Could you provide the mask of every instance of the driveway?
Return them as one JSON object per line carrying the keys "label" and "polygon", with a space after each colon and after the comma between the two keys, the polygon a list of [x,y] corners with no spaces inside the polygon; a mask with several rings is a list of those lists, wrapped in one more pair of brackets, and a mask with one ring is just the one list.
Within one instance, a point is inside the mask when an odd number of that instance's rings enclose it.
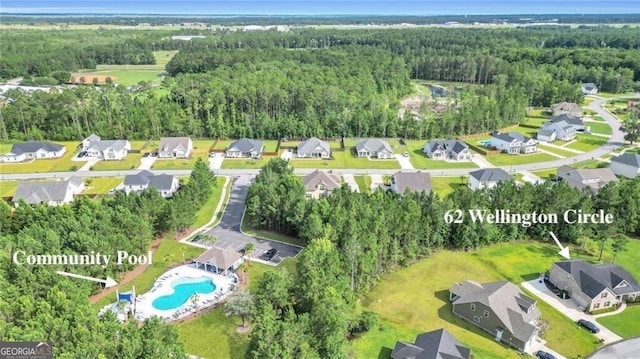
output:
{"label": "driveway", "polygon": [[[248,243],[254,243],[255,247],[253,254],[251,256],[253,260],[257,259],[262,262],[272,265],[278,265],[285,257],[294,257],[303,249],[301,247],[280,242],[249,236],[240,231],[241,223],[245,208],[245,200],[248,189],[254,177],[250,175],[245,175],[232,178],[231,194],[225,211],[218,225],[214,228],[204,233],[218,238],[214,245],[219,248],[232,248],[237,251],[244,249]],[[277,249],[277,254],[273,257],[271,261],[261,260],[261,258],[268,249]]]}
{"label": "driveway", "polygon": [[546,341],[540,337],[536,337],[534,343],[532,344],[528,353],[534,355],[535,357],[535,353],[540,350],[550,353],[556,357],[558,359],[565,359],[567,358],[552,349],[546,346]]}
{"label": "driveway", "polygon": [[524,170],[522,171],[518,171],[523,175],[523,179],[526,183],[527,182],[534,184],[546,182],[544,180],[528,171]]}
{"label": "driveway", "polygon": [[141,158],[140,163],[140,167],[139,165],[138,170],[145,170],[151,169],[152,166],[155,162],[157,158],[158,157],[154,157],[148,156],[150,157],[145,157]]}
{"label": "driveway", "polygon": [[225,157],[223,153],[214,153],[213,156],[208,158],[210,170],[220,170]]}
{"label": "driveway", "polygon": [[359,186],[358,186],[357,182],[356,182],[353,174],[345,174],[342,176],[346,184],[347,183],[352,189],[352,191],[356,192],[360,192]]}
{"label": "driveway", "polygon": [[474,154],[473,156],[472,154],[472,162],[474,162],[478,167],[483,168],[491,168],[495,167],[494,165],[489,162],[482,156],[478,154]]}
{"label": "driveway", "polygon": [[281,159],[288,161],[291,160],[291,159],[293,155],[293,150],[289,149],[288,150],[284,150],[281,155]]}
{"label": "driveway", "polygon": [[400,154],[395,154],[394,156],[399,163],[401,167],[401,169],[406,169],[413,170],[415,169],[410,161],[409,157],[405,157],[404,155]]}
{"label": "driveway", "polygon": [[600,329],[599,333],[593,335],[602,340],[606,344],[616,342],[621,340],[622,338],[596,322],[595,317],[584,313],[573,300],[569,299],[562,300],[549,290],[544,283],[539,283],[538,279],[522,283],[522,286],[534,294],[539,298],[556,309],[575,322],[580,319],[584,319],[596,323]]}
{"label": "driveway", "polygon": [[91,159],[87,159],[85,164],[77,170],[80,171],[90,171],[90,168],[96,164],[96,163],[102,159],[99,158],[89,158]]}
{"label": "driveway", "polygon": [[380,187],[385,188],[384,183],[383,174],[372,174],[370,175],[371,179],[371,191],[373,192]]}

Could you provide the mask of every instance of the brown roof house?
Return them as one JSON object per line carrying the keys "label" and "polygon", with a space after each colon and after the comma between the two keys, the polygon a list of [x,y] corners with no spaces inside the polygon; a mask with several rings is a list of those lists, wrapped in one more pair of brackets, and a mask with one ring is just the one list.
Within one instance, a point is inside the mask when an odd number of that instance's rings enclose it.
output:
{"label": "brown roof house", "polygon": [[330,195],[333,191],[341,186],[341,178],[332,171],[322,171],[316,170],[303,178],[303,184],[305,188],[306,198],[312,198],[316,199]]}
{"label": "brown roof house", "polygon": [[557,175],[558,179],[566,182],[570,186],[579,189],[588,188],[596,192],[608,183],[613,181],[617,181],[617,178],[614,173],[610,168],[584,169],[575,169],[569,166],[565,165],[558,168]]}
{"label": "brown roof house", "polygon": [[521,351],[528,352],[538,333],[537,325],[540,312],[536,307],[536,301],[522,293],[515,284],[505,281],[480,284],[472,281],[466,281],[462,284],[457,283],[450,288],[450,299],[453,304],[453,313],[475,325],[494,336],[495,340],[502,342]]}
{"label": "brown roof house", "polygon": [[420,334],[416,338],[415,343],[407,343],[399,341],[396,344],[391,355],[392,359],[471,359],[471,350],[464,346],[454,337],[444,329],[437,330]]}
{"label": "brown roof house", "polygon": [[432,188],[430,173],[416,172],[397,172],[392,176],[391,181],[391,190],[396,193],[400,193],[401,194],[408,190],[412,191],[417,192],[425,191],[427,193],[431,192]]}
{"label": "brown roof house", "polygon": [[189,158],[190,153],[193,149],[193,145],[192,140],[188,137],[161,137],[158,153],[158,158]]}
{"label": "brown roof house", "polygon": [[552,265],[549,275],[549,281],[560,290],[566,290],[574,301],[581,307],[590,312],[594,310],[605,309],[624,302],[628,299],[633,300],[640,296],[640,285],[631,274],[619,265],[611,264],[603,264],[593,265],[581,259],[557,262]]}

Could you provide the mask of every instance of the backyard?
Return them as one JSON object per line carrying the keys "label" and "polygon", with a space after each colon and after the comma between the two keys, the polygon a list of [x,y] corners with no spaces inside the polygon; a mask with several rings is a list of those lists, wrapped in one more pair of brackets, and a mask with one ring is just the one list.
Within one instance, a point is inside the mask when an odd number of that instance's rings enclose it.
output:
{"label": "backyard", "polygon": [[[0,163],[0,173],[5,174],[11,173],[52,172],[61,172],[74,171],[81,167],[85,162],[75,162],[71,161],[77,150],[78,142],[55,142],[66,147],[66,151],[62,157],[53,159],[36,159],[31,162],[17,163]],[[0,148],[0,153],[5,153],[9,151],[12,146],[9,144],[2,144]]]}
{"label": "backyard", "polygon": [[214,142],[211,140],[193,140],[193,150],[191,151],[190,158],[162,159],[158,158],[152,166],[152,169],[159,170],[169,170],[192,169],[198,158],[202,158],[207,163],[208,159],[210,147]]}
{"label": "backyard", "polygon": [[372,181],[370,176],[364,175],[356,175],[355,174],[354,179],[357,184],[361,193],[367,193],[371,192],[371,183]]}
{"label": "backyard", "polygon": [[461,187],[467,187],[467,180],[468,176],[456,176],[454,177],[431,177],[432,191],[437,194],[443,197],[453,192],[456,188]]}
{"label": "backyard", "polygon": [[92,195],[97,194],[106,194],[112,189],[124,182],[124,178],[112,177],[108,177],[104,178],[84,178],[85,185],[85,189],[82,194]]}
{"label": "backyard", "polygon": [[605,144],[608,140],[607,138],[599,136],[588,135],[584,134],[579,134],[576,140],[563,146],[569,148],[585,152],[588,152],[601,146]]}

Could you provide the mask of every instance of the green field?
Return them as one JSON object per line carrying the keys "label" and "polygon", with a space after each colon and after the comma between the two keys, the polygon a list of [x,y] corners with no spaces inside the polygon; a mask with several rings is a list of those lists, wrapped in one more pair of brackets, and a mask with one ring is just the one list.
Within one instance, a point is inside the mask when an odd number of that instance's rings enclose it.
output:
{"label": "green field", "polygon": [[424,154],[423,149],[426,141],[407,140],[405,141],[410,161],[415,169],[445,169],[468,168],[477,168],[478,166],[474,163],[469,161],[453,162],[438,160],[434,160],[429,158]]}
{"label": "green field", "polygon": [[[207,200],[200,210],[196,214],[196,218],[192,227],[194,228],[198,228],[207,224],[211,219],[219,202],[221,199],[222,191],[225,185],[226,179],[225,177],[216,177],[216,185],[213,190],[212,193]],[[227,191],[224,199],[225,203],[228,199],[230,193],[229,189],[231,182],[229,180]],[[223,211],[224,209],[224,203],[220,210]]]}
{"label": "green field", "polygon": [[0,181],[0,198],[8,198],[13,196],[15,192],[16,188],[18,184],[18,181]]}
{"label": "green field", "polygon": [[571,148],[577,150],[584,151],[582,152],[587,152],[602,146],[609,140],[603,137],[586,135],[578,135],[576,140],[568,144],[565,144],[563,147]]}
{"label": "green field", "polygon": [[622,313],[616,315],[603,317],[595,320],[621,337],[626,338],[640,336],[640,305],[636,305],[632,306],[628,306]]}
{"label": "green field", "polygon": [[530,172],[544,180],[551,180],[557,173],[557,169],[552,169],[543,170],[535,171]]}
{"label": "green field", "polygon": [[542,149],[549,152],[565,157],[573,157],[578,155],[579,154],[571,151],[560,149],[556,147],[549,146],[543,143],[538,143],[539,150],[540,149]]}
{"label": "green field", "polygon": [[504,166],[524,164],[539,162],[543,162],[556,160],[558,158],[548,154],[544,153],[538,153],[522,155],[511,155],[504,153],[500,153],[493,155],[485,156],[485,159],[492,164],[496,166]]}
{"label": "green field", "polygon": [[[171,159],[157,159],[152,166],[152,169],[163,170],[169,170],[192,169],[198,158],[202,158],[207,164],[208,162],[209,151],[213,141],[211,140],[195,140],[193,143],[193,150],[192,150],[189,158]],[[156,145],[153,149],[156,149]]]}
{"label": "green field", "polygon": [[[37,159],[29,163],[0,163],[0,173],[6,174],[11,173],[50,172],[62,172],[73,171],[81,167],[85,162],[74,162],[70,160],[76,153],[78,142],[55,142],[66,147],[66,152],[62,157],[54,159]],[[11,145],[7,145],[9,146],[6,151],[1,151],[7,153],[10,149]],[[2,147],[7,148],[6,143]]]}
{"label": "green field", "polygon": [[431,177],[432,189],[433,192],[443,197],[454,191],[458,187],[467,187],[467,176],[457,176],[455,177]]}
{"label": "green field", "polygon": [[[155,51],[154,55],[156,59],[156,64],[152,65],[97,65],[95,70],[83,70],[76,74],[76,76],[84,76],[88,79],[92,76],[107,76],[111,77],[114,83],[125,86],[135,85],[141,81],[158,83],[161,81],[166,65],[169,61],[178,51]],[[91,84],[90,79],[85,82]]]}
{"label": "green field", "polygon": [[[349,151],[333,151],[332,154],[333,159],[327,160],[319,160],[293,159],[291,161],[291,165],[295,168],[349,168],[372,169],[400,169],[400,166],[396,159],[381,160],[375,159],[359,158],[355,156],[355,151],[352,147]],[[223,167],[224,169],[224,164],[228,160],[224,160]]]}
{"label": "green field", "polygon": [[371,190],[371,177],[366,175],[355,175],[354,178],[359,188],[360,192],[365,193],[369,193]]}
{"label": "green field", "polygon": [[[464,344],[470,346],[475,359],[504,358],[520,358],[519,354],[494,340],[492,336],[452,314],[447,290],[455,283],[470,279],[480,282],[500,280],[510,280],[517,283],[534,278],[549,268],[552,263],[559,259],[556,254],[557,248],[553,245],[527,242],[500,244],[469,253],[442,251],[409,267],[385,276],[362,301],[363,308],[377,312],[380,320],[380,325],[352,342],[352,350],[357,358],[388,358],[397,340],[414,341],[416,334],[444,327]],[[541,317],[551,325],[544,335],[550,347],[569,357],[584,356],[599,345],[593,336],[581,330],[570,320],[544,302],[538,301],[537,307],[543,312]]]}
{"label": "green field", "polygon": [[240,158],[225,158],[221,166],[222,169],[257,169],[261,168],[267,164],[272,158],[276,158],[278,156],[267,156],[263,155],[260,159]]}
{"label": "green field", "polygon": [[593,133],[603,134],[607,135],[611,135],[612,134],[612,130],[610,126],[605,122],[586,122],[585,125],[590,127],[590,131]]}
{"label": "green field", "polygon": [[82,194],[92,195],[95,194],[106,194],[112,189],[123,183],[124,178],[112,177],[100,178],[89,178],[85,179],[85,189]]}
{"label": "green field", "polygon": [[99,161],[94,164],[91,168],[92,171],[98,171],[121,170],[127,170],[134,169],[140,166],[140,161],[142,157],[143,153],[129,153],[124,159],[120,160]]}

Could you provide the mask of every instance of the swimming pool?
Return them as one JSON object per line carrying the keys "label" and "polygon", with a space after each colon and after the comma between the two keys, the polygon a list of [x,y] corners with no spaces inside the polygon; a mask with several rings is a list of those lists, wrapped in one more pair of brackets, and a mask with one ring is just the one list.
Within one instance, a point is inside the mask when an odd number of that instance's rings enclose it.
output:
{"label": "swimming pool", "polygon": [[181,306],[187,302],[191,296],[197,293],[206,294],[211,293],[217,288],[211,279],[206,277],[195,278],[189,277],[183,277],[177,279],[171,283],[174,291],[172,294],[159,297],[152,302],[153,307],[158,310],[169,310],[177,308]]}

